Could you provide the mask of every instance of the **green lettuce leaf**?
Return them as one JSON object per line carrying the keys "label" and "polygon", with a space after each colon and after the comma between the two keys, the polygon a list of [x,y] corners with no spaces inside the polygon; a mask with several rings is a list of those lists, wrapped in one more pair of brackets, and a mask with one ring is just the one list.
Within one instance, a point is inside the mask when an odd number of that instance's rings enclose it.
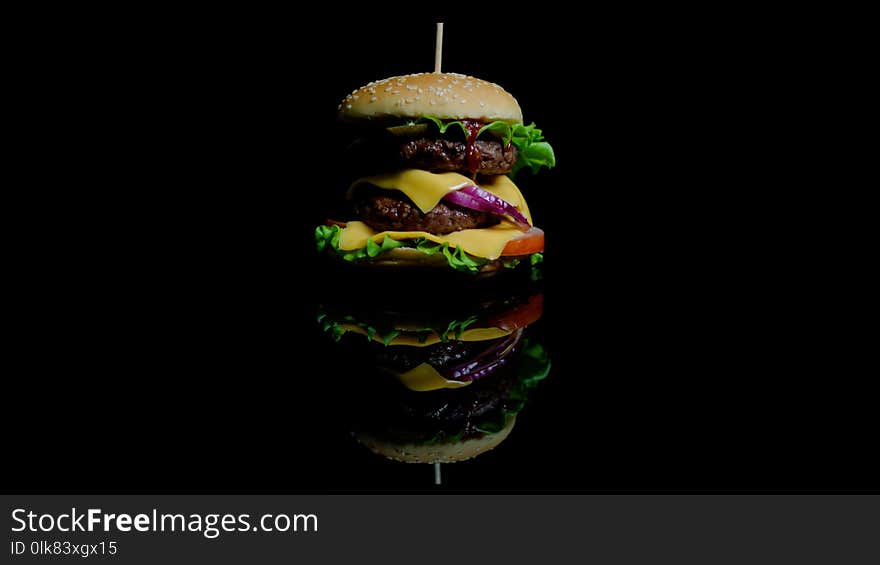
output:
{"label": "green lettuce leaf", "polygon": [[463,122],[459,121],[452,121],[444,122],[437,118],[432,116],[424,116],[418,120],[418,122],[425,123],[431,123],[436,126],[441,134],[445,134],[447,130],[450,126],[456,126],[460,128],[466,139],[469,133]]}
{"label": "green lettuce leaf", "polygon": [[324,225],[319,225],[315,231],[315,235],[317,250],[319,252],[323,252],[329,245],[331,249],[338,250],[338,241],[341,228],[337,225],[330,226]]}
{"label": "green lettuce leaf", "polygon": [[549,143],[544,140],[541,130],[533,123],[527,127],[517,123],[513,128],[511,141],[519,151],[519,156],[509,176],[514,177],[518,171],[524,167],[529,167],[533,174],[537,173],[541,167],[551,168],[555,166],[555,154]]}
{"label": "green lettuce leaf", "polygon": [[[535,175],[541,167],[552,168],[556,163],[554,150],[550,144],[544,140],[541,130],[533,123],[527,126],[523,124],[511,124],[501,121],[495,121],[485,125],[478,131],[477,138],[488,132],[501,139],[505,146],[510,143],[517,147],[519,155],[509,175],[512,179],[521,168],[528,167]],[[444,121],[432,116],[424,116],[416,122],[433,124],[442,135],[452,126],[460,128],[466,139],[468,135],[468,130],[462,121]]]}
{"label": "green lettuce leaf", "polygon": [[[470,255],[459,247],[453,247],[448,243],[439,243],[423,238],[399,241],[385,235],[381,245],[368,239],[364,248],[346,251],[339,249],[340,226],[336,225],[331,226],[321,225],[315,229],[316,247],[318,251],[332,250],[344,260],[351,262],[371,259],[376,257],[388,250],[403,246],[414,248],[427,255],[442,254],[450,267],[458,271],[475,274],[486,264],[488,260]],[[542,254],[536,253],[530,256],[531,266],[535,265],[543,260]],[[520,263],[518,259],[504,260],[503,265],[508,268],[514,268]]]}
{"label": "green lettuce leaf", "polygon": [[508,122],[496,121],[483,126],[479,131],[477,137],[481,136],[485,131],[495,135],[496,137],[501,138],[502,142],[505,146],[512,141],[514,129]]}
{"label": "green lettuce leaf", "polygon": [[[351,315],[335,316],[328,313],[321,305],[316,319],[324,331],[330,334],[334,340],[338,342],[346,332],[342,325],[354,325],[360,327],[367,333],[366,337],[368,341],[372,341],[376,335],[387,347],[393,339],[401,334],[401,330],[391,327],[378,328],[364,322],[359,321]],[[414,333],[420,343],[425,343],[432,334],[437,335],[442,342],[447,342],[451,333],[455,339],[460,339],[464,330],[478,320],[478,316],[474,315],[463,320],[453,320],[444,328],[426,328],[407,329],[407,333]]]}
{"label": "green lettuce leaf", "polygon": [[368,324],[358,321],[353,317],[348,315],[335,319],[328,314],[322,307],[319,307],[319,312],[317,316],[317,321],[324,331],[330,334],[334,341],[339,342],[346,331],[342,325],[349,324],[355,325],[365,330],[367,334],[366,337],[368,341],[372,341],[374,337],[378,334],[383,343],[387,346],[393,338],[399,335],[399,331],[393,330],[386,332],[381,332],[376,328]]}
{"label": "green lettuce leaf", "polygon": [[548,376],[551,366],[549,354],[543,346],[526,339],[517,361],[516,370],[519,377],[517,384],[507,398],[514,398],[522,402],[516,410],[518,413],[527,399],[530,392],[537,384]]}
{"label": "green lettuce leaf", "polygon": [[439,243],[423,238],[419,238],[411,241],[416,249],[428,255],[432,255],[439,252],[443,254],[446,259],[449,266],[458,271],[465,272],[477,273],[483,265],[489,261],[474,257],[468,254],[460,247],[452,247],[447,243]]}
{"label": "green lettuce leaf", "polygon": [[452,320],[444,332],[438,332],[442,341],[447,341],[451,332],[456,340],[460,340],[463,333],[466,328],[476,322],[478,318],[475,314],[466,319],[461,321]]}
{"label": "green lettuce leaf", "polygon": [[316,248],[319,253],[324,251],[329,248],[336,252],[343,259],[351,262],[370,258],[374,258],[386,251],[404,245],[403,243],[390,237],[385,237],[381,245],[377,244],[371,240],[367,240],[365,247],[357,250],[345,251],[339,249],[339,240],[341,229],[338,225],[329,226],[321,225],[316,228],[315,232]]}

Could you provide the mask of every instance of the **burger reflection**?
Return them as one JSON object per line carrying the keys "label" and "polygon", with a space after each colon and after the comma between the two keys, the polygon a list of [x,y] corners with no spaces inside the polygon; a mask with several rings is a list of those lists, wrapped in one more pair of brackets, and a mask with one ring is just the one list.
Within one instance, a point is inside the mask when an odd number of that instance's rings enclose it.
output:
{"label": "burger reflection", "polygon": [[528,335],[543,311],[543,295],[533,289],[513,294],[480,296],[468,304],[442,304],[442,310],[417,311],[405,306],[419,301],[377,308],[374,304],[321,307],[318,317],[321,328],[337,341],[341,358],[347,359],[351,366],[343,370],[348,376],[350,428],[355,439],[376,454],[397,461],[411,463],[450,463],[470,459],[495,448],[508,437],[532,390],[549,374],[550,360],[544,348]]}

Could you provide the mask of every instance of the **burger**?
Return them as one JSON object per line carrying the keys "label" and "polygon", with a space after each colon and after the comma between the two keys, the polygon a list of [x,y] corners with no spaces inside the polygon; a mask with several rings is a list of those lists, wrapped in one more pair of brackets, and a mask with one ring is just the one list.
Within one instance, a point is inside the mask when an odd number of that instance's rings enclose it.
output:
{"label": "burger", "polygon": [[549,359],[543,347],[527,335],[529,326],[539,319],[543,310],[543,294],[526,290],[517,294],[476,297],[457,308],[408,307],[416,302],[399,300],[395,295],[381,305],[362,303],[323,305],[318,322],[346,350],[339,357],[350,360],[350,366],[336,372],[348,380],[344,384],[350,406],[344,411],[351,419],[351,431],[356,440],[375,453],[397,461],[418,463],[453,462],[471,458],[496,446],[508,436],[533,387],[549,373]]}
{"label": "burger", "polygon": [[486,276],[542,261],[545,233],[534,225],[525,199],[513,180],[523,168],[535,173],[543,167],[555,167],[554,151],[535,124],[524,125],[522,112],[515,98],[497,84],[455,73],[421,73],[373,81],[347,95],[339,106],[339,117],[352,141],[347,151],[344,167],[352,180],[344,196],[353,218],[333,219],[315,229],[318,250],[346,262],[374,267],[410,266],[447,269]]}
{"label": "burger", "polygon": [[381,381],[366,389],[351,414],[355,419],[352,424],[352,434],[355,440],[376,454],[396,461],[410,463],[453,463],[473,458],[495,448],[509,436],[532,391],[549,373],[550,361],[545,349],[535,341],[523,337],[520,346],[512,353],[507,364],[493,372],[491,377],[486,376],[462,388],[441,388],[425,393],[398,386],[389,381]]}

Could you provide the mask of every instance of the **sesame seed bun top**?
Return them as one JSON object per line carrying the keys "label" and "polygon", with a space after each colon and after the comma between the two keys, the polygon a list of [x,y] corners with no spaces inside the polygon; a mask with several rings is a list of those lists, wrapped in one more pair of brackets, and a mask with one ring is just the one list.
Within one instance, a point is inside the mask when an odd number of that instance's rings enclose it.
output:
{"label": "sesame seed bun top", "polygon": [[347,95],[338,108],[340,118],[347,121],[356,121],[389,118],[416,118],[427,115],[446,120],[472,119],[482,121],[503,121],[511,123],[522,123],[522,112],[515,98],[497,84],[473,77],[455,73],[420,73],[389,78],[369,83]]}

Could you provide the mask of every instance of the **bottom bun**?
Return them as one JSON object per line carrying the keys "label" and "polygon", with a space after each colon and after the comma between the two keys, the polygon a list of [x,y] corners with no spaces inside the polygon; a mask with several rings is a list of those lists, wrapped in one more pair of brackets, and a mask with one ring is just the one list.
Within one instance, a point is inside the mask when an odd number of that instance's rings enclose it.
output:
{"label": "bottom bun", "polygon": [[398,443],[392,440],[365,433],[353,433],[355,439],[374,453],[396,461],[410,463],[452,463],[473,458],[494,448],[507,438],[515,423],[516,417],[512,416],[507,419],[502,429],[495,433],[487,434],[479,437],[451,443],[439,443],[430,445],[406,443]]}

